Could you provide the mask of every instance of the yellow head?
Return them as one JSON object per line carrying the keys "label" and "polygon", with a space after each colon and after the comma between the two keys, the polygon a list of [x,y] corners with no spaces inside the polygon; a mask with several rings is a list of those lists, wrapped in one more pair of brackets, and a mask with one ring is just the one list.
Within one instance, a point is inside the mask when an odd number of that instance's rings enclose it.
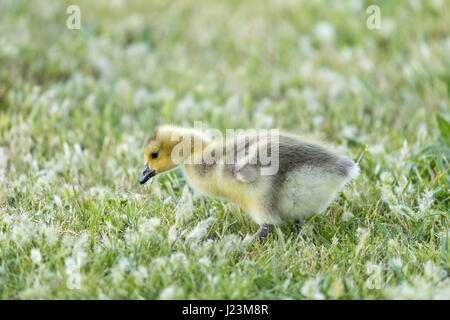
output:
{"label": "yellow head", "polygon": [[[182,163],[183,159],[190,155],[193,150],[195,144],[194,140],[198,138],[201,141],[205,140],[202,136],[201,132],[192,129],[176,127],[167,125],[163,125],[157,127],[146,143],[144,150],[144,154],[146,166],[140,179],[140,183],[143,184],[155,175],[172,169]],[[177,155],[178,153],[178,149],[182,149],[184,153],[182,158],[174,156],[174,150]],[[186,148],[186,143],[189,146]]]}

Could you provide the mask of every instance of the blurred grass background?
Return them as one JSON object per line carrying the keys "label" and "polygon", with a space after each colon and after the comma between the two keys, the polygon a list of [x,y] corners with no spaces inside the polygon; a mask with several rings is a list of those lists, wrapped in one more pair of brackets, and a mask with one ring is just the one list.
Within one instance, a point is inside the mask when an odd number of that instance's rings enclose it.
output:
{"label": "blurred grass background", "polygon": [[[287,1],[205,1],[20,1],[0,1],[0,298],[422,298],[450,297],[448,227],[449,193],[448,189],[450,64],[450,10],[446,1]],[[197,119],[214,128],[279,128],[316,137],[336,145],[360,163],[363,175],[344,191],[324,215],[311,219],[305,227],[306,241],[284,227],[267,241],[244,251],[238,240],[256,228],[239,209],[225,202],[191,195],[179,170],[142,188],[137,182],[143,164],[142,143],[158,123],[172,123],[191,126]],[[68,30],[66,8],[73,3],[81,8],[81,30]],[[381,8],[381,30],[368,30],[366,8],[374,3]],[[189,241],[197,229],[224,236],[224,240],[216,244]],[[74,279],[81,279],[81,285],[74,289],[68,284]]]}

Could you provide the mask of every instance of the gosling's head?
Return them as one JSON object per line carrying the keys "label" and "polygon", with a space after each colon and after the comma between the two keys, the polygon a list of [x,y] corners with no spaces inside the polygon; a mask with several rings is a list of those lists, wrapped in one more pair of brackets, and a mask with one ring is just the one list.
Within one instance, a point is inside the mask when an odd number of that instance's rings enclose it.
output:
{"label": "gosling's head", "polygon": [[189,156],[194,152],[195,140],[200,141],[202,146],[206,141],[201,132],[193,129],[177,127],[167,125],[163,125],[157,127],[146,143],[144,150],[145,163],[146,165],[139,182],[142,184],[146,183],[149,179],[155,175],[172,169],[176,167],[184,161]]}
{"label": "gosling's head", "polygon": [[172,140],[173,128],[166,126],[158,126],[145,144],[144,151],[145,163],[146,165],[139,182],[142,184],[146,183],[149,179],[155,175],[175,168],[178,164],[173,161],[171,156],[173,148],[178,142],[178,140]]}

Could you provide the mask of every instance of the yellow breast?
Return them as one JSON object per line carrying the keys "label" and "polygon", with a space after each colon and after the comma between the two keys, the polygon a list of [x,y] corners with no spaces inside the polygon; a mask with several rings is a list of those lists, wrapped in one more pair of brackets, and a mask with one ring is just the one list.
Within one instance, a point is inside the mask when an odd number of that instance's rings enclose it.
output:
{"label": "yellow breast", "polygon": [[229,175],[225,173],[222,165],[216,165],[207,172],[203,174],[199,174],[198,170],[192,165],[185,165],[185,175],[190,185],[199,191],[210,196],[223,198],[236,203],[245,210],[249,210],[250,204],[252,201],[252,191],[250,186],[242,183],[233,178]]}

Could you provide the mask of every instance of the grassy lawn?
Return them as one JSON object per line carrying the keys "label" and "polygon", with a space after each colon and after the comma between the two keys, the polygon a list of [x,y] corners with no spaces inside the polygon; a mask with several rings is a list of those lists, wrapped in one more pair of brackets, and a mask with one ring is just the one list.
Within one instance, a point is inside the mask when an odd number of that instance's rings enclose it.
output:
{"label": "grassy lawn", "polygon": [[[450,10],[446,1],[311,1],[163,0],[141,1],[53,1],[1,0],[0,5],[0,298],[7,299],[389,299],[393,298],[450,299],[450,197],[448,160],[450,156]],[[142,186],[138,182],[143,166],[143,143],[157,124],[168,123],[191,126],[198,120],[213,128],[280,128],[326,141],[360,163],[362,175],[347,186],[323,214],[307,220],[301,235],[289,224],[278,227],[266,240],[244,247],[241,240],[258,228],[235,204],[202,196],[188,187],[180,169]],[[66,8],[74,2],[81,7],[81,30],[68,30]],[[368,30],[366,8],[373,3],[381,8],[381,30]],[[216,241],[200,240],[210,234],[222,237]]]}

